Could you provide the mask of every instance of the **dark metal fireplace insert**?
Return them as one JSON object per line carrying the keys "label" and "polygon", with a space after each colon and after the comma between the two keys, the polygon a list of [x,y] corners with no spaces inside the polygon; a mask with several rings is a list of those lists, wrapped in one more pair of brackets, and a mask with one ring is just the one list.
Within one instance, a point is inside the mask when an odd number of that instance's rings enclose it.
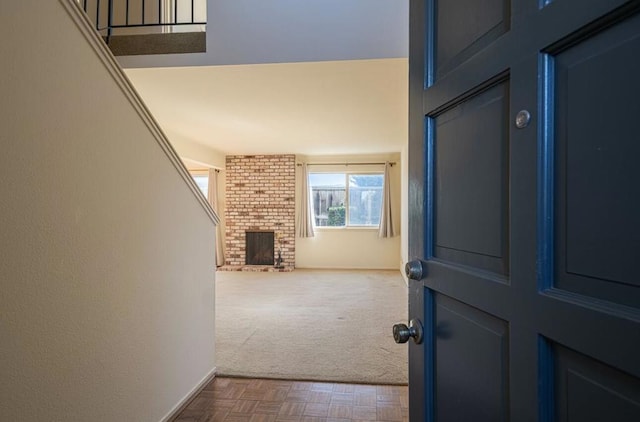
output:
{"label": "dark metal fireplace insert", "polygon": [[246,258],[246,265],[274,265],[274,231],[245,231],[246,245],[245,252]]}

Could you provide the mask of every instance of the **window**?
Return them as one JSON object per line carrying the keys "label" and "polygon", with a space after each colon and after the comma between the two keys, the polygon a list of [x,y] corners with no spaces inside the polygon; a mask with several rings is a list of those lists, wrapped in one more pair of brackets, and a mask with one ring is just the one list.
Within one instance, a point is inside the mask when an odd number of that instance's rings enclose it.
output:
{"label": "window", "polygon": [[208,172],[204,171],[190,171],[191,175],[205,197],[208,199],[208,183],[209,181]]}
{"label": "window", "polygon": [[348,173],[309,173],[310,192],[315,222],[315,227],[378,227],[380,220],[384,175],[380,173],[368,173],[364,174]]}

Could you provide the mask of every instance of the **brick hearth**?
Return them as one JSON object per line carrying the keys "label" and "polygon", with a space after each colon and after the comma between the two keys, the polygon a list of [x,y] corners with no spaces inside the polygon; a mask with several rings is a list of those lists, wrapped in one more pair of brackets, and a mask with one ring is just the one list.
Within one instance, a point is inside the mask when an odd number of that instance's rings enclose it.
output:
{"label": "brick hearth", "polygon": [[[251,156],[226,156],[226,207],[225,211],[226,227],[226,241],[225,264],[220,270],[235,271],[291,271],[295,266],[295,155],[255,155]],[[276,253],[280,247],[284,268],[276,269],[271,266],[246,266],[245,261],[245,231],[275,231],[274,249]]]}

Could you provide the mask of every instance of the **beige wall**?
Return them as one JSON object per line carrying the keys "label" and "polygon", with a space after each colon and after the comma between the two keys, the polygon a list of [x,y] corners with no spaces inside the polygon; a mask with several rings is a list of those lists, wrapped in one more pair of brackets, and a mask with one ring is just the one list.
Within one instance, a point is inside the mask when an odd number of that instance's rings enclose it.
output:
{"label": "beige wall", "polygon": [[191,140],[185,138],[179,134],[165,130],[166,134],[179,156],[187,162],[186,165],[190,168],[216,168],[221,170],[225,168],[226,154]]}
{"label": "beige wall", "polygon": [[225,249],[224,240],[224,234],[226,230],[226,224],[224,216],[226,207],[226,197],[225,193],[226,183],[225,154],[192,141],[188,141],[181,137],[171,133],[167,134],[172,145],[181,158],[186,167],[190,170],[201,171],[207,171],[212,168],[218,170],[217,176],[218,182],[218,203],[217,210],[218,214],[220,231],[222,238],[222,242],[216,246],[222,248],[224,254]]}
{"label": "beige wall", "polygon": [[[214,319],[213,222],[161,146],[130,98],[124,94],[112,72],[107,69],[60,2],[30,1],[3,3],[0,26],[20,37],[0,37],[1,68],[0,94],[0,213],[2,224],[0,274],[0,419],[15,421],[156,421],[164,419],[214,368]],[[38,31],[21,31],[37,20]]]}
{"label": "beige wall", "polygon": [[400,237],[385,239],[378,238],[377,231],[357,229],[342,229],[340,230],[317,230],[313,238],[296,238],[296,268],[339,269],[398,269]]}
{"label": "beige wall", "polygon": [[[351,228],[345,229],[324,229],[316,230],[316,237],[306,239],[295,237],[295,258],[296,268],[399,269],[404,275],[404,264],[407,260],[407,241],[408,237],[407,216],[407,164],[406,149],[400,154],[391,154],[356,156],[297,156],[297,162],[383,162],[387,160],[396,162],[391,171],[394,194],[393,201],[394,220],[398,236],[390,239],[379,239],[376,230]],[[189,168],[198,169],[209,167],[216,167],[220,160],[215,157],[225,158],[222,154],[194,143],[174,143],[174,137],[170,135],[171,140],[180,155],[191,157],[186,161]],[[226,171],[222,170],[219,174],[221,190],[219,211],[221,219],[224,214],[226,195],[224,195]],[[296,187],[296,228],[299,215],[300,193],[300,168],[297,166]],[[367,167],[358,166],[358,171],[381,170],[381,166]],[[345,171],[344,167],[336,167],[335,171]],[[329,167],[322,167],[324,171]]]}
{"label": "beige wall", "polygon": [[[296,237],[296,268],[303,268],[392,269],[397,269],[401,258],[400,251],[401,238],[400,234],[401,172],[400,154],[387,154],[383,155],[351,156],[298,156],[298,162],[304,161],[308,163],[363,162],[383,162],[387,160],[396,162],[391,171],[393,213],[398,235],[393,238],[382,239],[378,237],[377,230],[353,228],[329,229],[316,228],[316,235],[312,238],[304,238]],[[299,182],[300,178],[300,168],[298,168],[296,203],[296,224],[299,217],[299,207],[301,199]],[[381,166],[359,166],[347,168],[353,170],[361,171],[382,170]],[[322,166],[322,171],[345,171],[345,166],[332,167]],[[314,170],[321,169],[317,166]]]}

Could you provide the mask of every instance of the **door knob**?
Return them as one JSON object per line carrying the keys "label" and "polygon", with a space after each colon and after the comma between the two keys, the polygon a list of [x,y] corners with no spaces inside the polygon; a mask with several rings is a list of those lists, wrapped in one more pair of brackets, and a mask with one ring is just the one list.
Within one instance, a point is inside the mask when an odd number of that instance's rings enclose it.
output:
{"label": "door knob", "polygon": [[409,323],[409,327],[403,323],[398,323],[393,326],[393,335],[395,342],[399,344],[407,342],[411,337],[416,344],[421,344],[423,340],[423,329],[422,325],[420,321],[416,319],[412,319]]}
{"label": "door knob", "polygon": [[421,260],[413,260],[406,263],[405,268],[405,274],[409,279],[418,281],[422,279],[424,274],[423,271],[423,266]]}

